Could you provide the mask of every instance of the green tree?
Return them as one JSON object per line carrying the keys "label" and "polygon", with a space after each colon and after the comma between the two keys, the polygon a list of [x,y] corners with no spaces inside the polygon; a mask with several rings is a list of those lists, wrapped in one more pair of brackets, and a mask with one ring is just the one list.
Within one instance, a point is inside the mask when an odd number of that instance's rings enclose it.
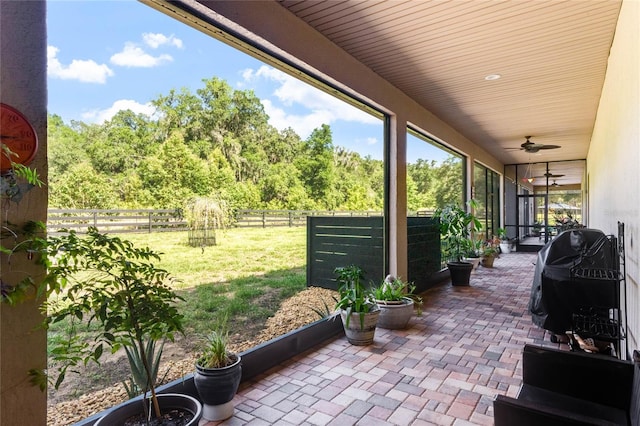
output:
{"label": "green tree", "polygon": [[78,132],[65,124],[60,116],[49,114],[47,126],[48,169],[50,185],[55,185],[55,182],[74,165],[88,160],[88,155],[83,145],[83,141]]}
{"label": "green tree", "polygon": [[[76,122],[67,127],[57,115],[50,118],[50,156],[52,163],[50,181],[52,200],[62,207],[81,205],[99,205],[103,207],[144,208],[179,208],[192,196],[216,196],[225,200],[233,211],[242,208],[261,208],[382,209],[384,197],[384,168],[382,162],[338,147],[334,149],[331,128],[325,124],[318,128],[304,141],[290,128],[280,131],[270,125],[262,104],[252,91],[233,90],[224,80],[213,78],[203,80],[204,86],[193,93],[187,89],[171,90],[152,101],[158,112],[154,119],[128,111],[121,111],[101,125]],[[102,183],[91,202],[82,201],[82,196],[73,197],[72,190],[80,174],[87,179],[86,185]]]}
{"label": "green tree", "polygon": [[185,201],[196,195],[206,196],[213,191],[210,177],[206,163],[190,151],[185,144],[182,135],[178,132],[174,132],[162,146],[157,156],[150,157],[142,161],[138,169],[143,188],[148,191],[153,199],[153,208],[178,208],[183,206]]}
{"label": "green tree", "polygon": [[112,208],[117,205],[118,201],[114,189],[114,185],[112,180],[104,175],[97,173],[88,162],[84,162],[75,165],[57,181],[56,185],[50,188],[49,204],[53,207],[64,208],[87,209],[105,209]]}
{"label": "green tree", "polygon": [[336,207],[336,201],[329,198],[335,179],[335,168],[333,160],[333,148],[331,128],[324,123],[320,128],[315,129],[303,145],[302,151],[297,161],[297,166],[301,173],[301,178],[311,199],[325,208],[331,209]]}
{"label": "green tree", "polygon": [[110,120],[101,125],[98,132],[91,140],[87,147],[94,169],[102,173],[119,174],[136,167],[142,159],[154,152],[159,144],[153,144],[150,135],[150,126],[148,118],[142,114],[136,114],[129,110],[119,112]]}
{"label": "green tree", "polygon": [[237,181],[251,180],[255,183],[262,177],[267,161],[264,140],[271,140],[270,134],[275,130],[268,124],[268,117],[261,102],[252,91],[242,91],[234,90],[223,80],[215,78],[203,79],[204,87],[197,90],[195,95],[185,88],[178,92],[171,90],[168,95],[159,97],[152,102],[158,109],[161,117],[157,127],[162,138],[179,129],[183,133],[185,143],[199,158],[208,158],[211,153],[217,150],[223,154],[234,171]]}
{"label": "green tree", "polygon": [[280,163],[278,162],[292,163],[295,161],[302,147],[302,142],[300,138],[293,129],[289,128],[285,129],[280,132],[273,128],[269,128],[265,134],[263,141],[262,141],[267,160],[271,164]]}
{"label": "green tree", "polygon": [[[156,130],[155,138],[160,141],[167,139],[171,133],[177,130],[182,131],[186,141],[191,142],[210,139],[210,135],[206,135],[201,121],[202,111],[202,106],[200,100],[186,88],[182,88],[179,92],[172,88],[167,95],[161,95],[150,102],[156,107],[160,117]],[[200,154],[206,155],[206,150],[204,149]]]}
{"label": "green tree", "polygon": [[299,178],[299,172],[294,165],[285,163],[278,163],[270,168],[268,173],[262,181],[261,187],[262,200],[266,208],[277,209],[293,209],[291,210],[313,208],[313,204],[307,196],[305,189]]}
{"label": "green tree", "polygon": [[420,208],[434,209],[440,207],[450,204],[461,204],[463,201],[463,161],[459,158],[454,156],[450,156],[441,163],[432,160],[418,159],[415,163],[407,165],[408,198],[409,209],[414,210]]}
{"label": "green tree", "polygon": [[228,202],[230,210],[234,213],[241,209],[259,209],[265,207],[261,201],[261,193],[258,185],[251,182],[238,182],[233,185],[227,187],[221,188],[217,191],[220,197]]}
{"label": "green tree", "polygon": [[463,163],[461,159],[450,155],[447,159],[442,162],[440,166],[434,170],[434,177],[431,191],[435,200],[436,207],[440,207],[451,204],[463,205]]}

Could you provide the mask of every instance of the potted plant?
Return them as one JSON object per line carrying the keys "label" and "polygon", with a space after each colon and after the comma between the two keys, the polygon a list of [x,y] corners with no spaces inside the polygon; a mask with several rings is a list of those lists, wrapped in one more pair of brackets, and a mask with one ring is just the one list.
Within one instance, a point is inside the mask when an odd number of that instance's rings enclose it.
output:
{"label": "potted plant", "polygon": [[372,289],[374,297],[380,309],[377,326],[386,329],[403,329],[407,328],[409,321],[413,315],[414,311],[414,300],[421,304],[421,298],[412,294],[415,289],[415,285],[403,282],[402,280],[389,274],[384,280],[380,286]]}
{"label": "potted plant", "polygon": [[[203,404],[203,418],[210,421],[219,421],[227,419],[233,415],[234,409],[233,399],[237,392],[242,377],[241,359],[240,355],[229,351],[227,347],[228,337],[228,331],[225,325],[221,325],[207,336],[205,344],[200,355],[196,361],[196,371],[194,377],[194,383]],[[225,319],[221,324],[227,324]]]}
{"label": "potted plant", "polygon": [[370,289],[366,288],[362,282],[363,278],[363,273],[362,269],[354,265],[344,267],[339,267],[335,269],[340,284],[338,289],[339,299],[336,304],[335,308],[339,310],[347,339],[352,345],[368,345],[373,343],[376,325],[380,311]]}
{"label": "potted plant", "polygon": [[473,269],[476,270],[481,261],[481,258],[483,250],[483,246],[484,242],[482,236],[477,236],[471,239],[471,247],[466,255],[463,260],[469,262],[473,264]]}
{"label": "potted plant", "polygon": [[512,250],[513,244],[510,240],[507,235],[506,229],[504,228],[499,228],[498,231],[498,237],[500,241],[499,246],[501,254],[502,253],[509,254]]}
{"label": "potted plant", "polygon": [[[473,247],[473,235],[482,228],[481,222],[470,212],[466,211],[456,204],[449,204],[435,211],[433,216],[439,219],[439,226],[441,237],[443,254],[448,259],[447,266],[450,272],[451,276],[452,285],[469,285],[469,282],[473,264],[463,260],[466,255]],[[475,201],[470,200],[468,204],[471,209],[476,207]]]}
{"label": "potted plant", "polygon": [[542,227],[542,223],[538,221],[535,221],[533,224],[531,234],[531,236],[536,237],[540,237],[541,235]]}
{"label": "potted plant", "polygon": [[99,233],[95,228],[91,228],[83,239],[72,232],[59,237],[48,237],[43,258],[48,270],[37,291],[48,296],[43,308],[47,311],[45,326],[62,321],[69,321],[64,334],[58,337],[50,348],[54,367],[45,371],[31,371],[33,381],[44,388],[50,377],[57,373],[56,388],[61,384],[68,370],[79,363],[98,362],[106,349],[114,352],[123,347],[139,361],[143,377],[144,397],[130,401],[107,413],[96,424],[119,424],[129,417],[159,418],[172,412],[189,425],[198,425],[202,410],[201,403],[191,396],[177,394],[157,395],[153,360],[155,356],[149,353],[149,341],[164,341],[183,331],[183,317],[174,304],[181,299],[168,284],[173,280],[168,271],[155,267],[153,262],[159,260],[159,255],[147,248],[136,248],[131,242]]}
{"label": "potted plant", "polygon": [[499,238],[494,238],[487,241],[482,248],[481,263],[482,267],[493,268],[494,260],[499,257]]}

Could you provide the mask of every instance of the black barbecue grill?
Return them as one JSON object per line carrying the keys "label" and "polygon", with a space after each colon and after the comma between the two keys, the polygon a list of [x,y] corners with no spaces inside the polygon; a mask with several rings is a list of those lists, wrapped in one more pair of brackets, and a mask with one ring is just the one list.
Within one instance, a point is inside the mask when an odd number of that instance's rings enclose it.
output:
{"label": "black barbecue grill", "polygon": [[620,251],[616,237],[606,235],[595,229],[584,228],[564,231],[539,250],[529,304],[529,310],[536,325],[553,333],[554,337],[570,332],[579,334],[582,338],[591,337],[616,343],[625,336],[621,329],[620,313],[620,283],[623,277],[620,271]]}

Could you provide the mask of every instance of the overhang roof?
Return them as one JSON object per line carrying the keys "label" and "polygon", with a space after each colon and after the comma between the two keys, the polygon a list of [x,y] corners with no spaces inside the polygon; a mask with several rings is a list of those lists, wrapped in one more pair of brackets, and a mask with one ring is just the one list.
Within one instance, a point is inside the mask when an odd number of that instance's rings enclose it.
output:
{"label": "overhang roof", "polygon": [[[515,1],[452,0],[416,1],[313,1],[281,0],[280,4],[471,140],[506,164],[577,159],[586,159],[621,1]],[[560,145],[560,149],[544,150],[531,154],[519,149],[529,134],[533,143]],[[495,73],[502,77],[496,80],[484,80]]]}
{"label": "overhang roof", "polygon": [[[586,159],[620,7],[621,0],[451,0],[409,0],[405,1],[361,0],[276,0],[279,4],[479,146],[505,164]],[[559,149],[542,150],[532,154],[519,149],[528,135],[535,144],[561,145]],[[197,0],[214,10],[216,1]],[[486,80],[486,76],[500,74],[498,80]]]}

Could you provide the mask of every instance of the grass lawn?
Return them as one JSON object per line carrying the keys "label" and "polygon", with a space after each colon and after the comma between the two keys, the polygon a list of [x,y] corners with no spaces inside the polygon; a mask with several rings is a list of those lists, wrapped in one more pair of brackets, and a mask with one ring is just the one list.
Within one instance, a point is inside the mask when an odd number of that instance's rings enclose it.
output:
{"label": "grass lawn", "polygon": [[240,330],[259,328],[279,309],[281,301],[304,289],[306,285],[306,227],[273,227],[269,228],[234,228],[217,232],[217,245],[203,248],[187,246],[187,232],[172,232],[145,234],[131,234],[123,236],[138,246],[146,246],[163,254],[159,266],[166,269],[178,279],[177,288],[185,299],[180,310],[185,316],[187,330],[205,335],[222,316],[227,314],[232,334]]}
{"label": "grass lawn", "polygon": [[[270,228],[235,228],[217,232],[217,246],[191,248],[187,243],[187,232],[168,232],[145,234],[118,234],[123,239],[131,240],[137,247],[147,247],[161,254],[161,260],[157,266],[166,269],[177,279],[176,289],[185,300],[179,304],[180,311],[185,317],[185,329],[187,336],[194,334],[200,337],[207,334],[223,318],[227,316],[231,340],[238,343],[244,339],[250,339],[260,332],[268,318],[278,311],[283,300],[306,288],[306,227],[274,227]],[[49,331],[49,339],[55,339],[58,332],[62,331],[64,324],[53,324]]]}

